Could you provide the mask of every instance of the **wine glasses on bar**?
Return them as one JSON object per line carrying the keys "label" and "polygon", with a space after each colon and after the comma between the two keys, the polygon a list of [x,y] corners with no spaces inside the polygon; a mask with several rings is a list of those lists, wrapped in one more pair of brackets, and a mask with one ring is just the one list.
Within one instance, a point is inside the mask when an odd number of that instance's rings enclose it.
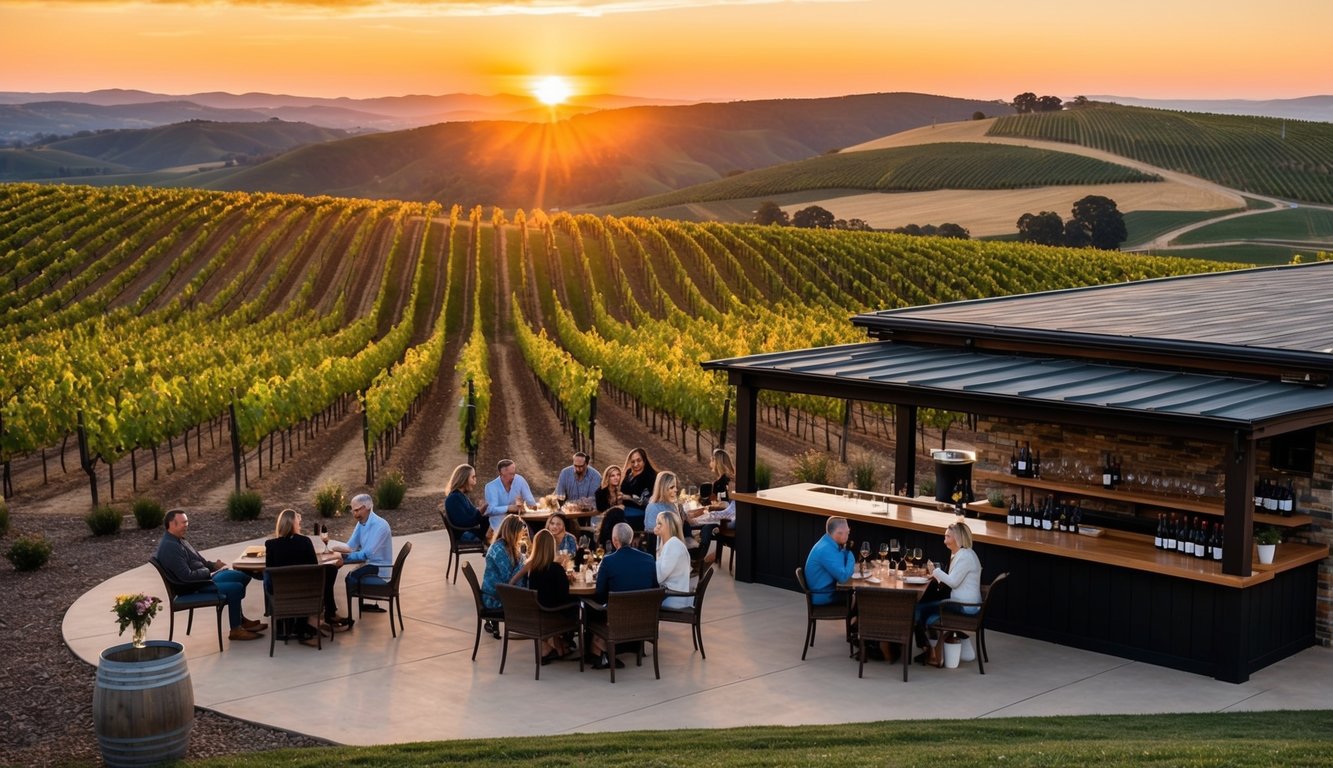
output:
{"label": "wine glasses on bar", "polygon": [[869,558],[871,551],[871,546],[869,540],[863,540],[860,545],[861,573],[864,574],[866,570],[865,565]]}

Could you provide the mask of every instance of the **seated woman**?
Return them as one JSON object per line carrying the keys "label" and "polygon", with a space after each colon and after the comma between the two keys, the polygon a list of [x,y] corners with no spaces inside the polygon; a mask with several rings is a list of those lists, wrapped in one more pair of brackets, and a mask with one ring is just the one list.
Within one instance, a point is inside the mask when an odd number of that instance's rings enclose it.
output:
{"label": "seated woman", "polygon": [[600,514],[605,513],[609,508],[620,505],[620,487],[623,474],[620,466],[612,464],[608,466],[602,473],[602,482],[600,488],[595,492],[594,497],[596,511]]}
{"label": "seated woman", "polygon": [[[278,567],[319,563],[312,540],[301,532],[302,516],[291,509],[284,509],[279,513],[275,526],[275,537],[265,541],[266,567]],[[349,626],[349,621],[337,616],[333,588],[339,571],[334,564],[324,570],[324,595],[326,630],[331,632],[333,627]],[[303,644],[314,646],[318,644],[316,637],[318,630],[314,627],[319,617],[312,616],[302,620],[294,630]],[[271,592],[270,581],[266,572],[264,582],[266,593]],[[342,562],[334,561],[338,566]]]}
{"label": "seated woman", "polygon": [[928,649],[916,658],[927,664],[938,667],[943,665],[941,643],[929,648],[923,629],[939,621],[941,609],[971,615],[979,613],[980,605],[958,605],[962,603],[980,604],[982,598],[980,586],[982,566],[972,547],[971,529],[962,521],[947,526],[944,536],[944,541],[951,554],[948,570],[937,567],[931,562],[927,562],[927,575],[937,582],[951,588],[950,599],[924,602],[917,605],[915,616],[918,634],[917,642]]}
{"label": "seated woman", "polygon": [[677,478],[674,472],[662,471],[658,475],[648,504],[645,509],[644,530],[654,530],[656,522],[656,517],[663,512],[678,512],[677,502]]}
{"label": "seated woman", "polygon": [[[485,569],[481,588],[483,604],[488,608],[497,609],[502,608],[495,586],[501,583],[515,583],[521,586],[526,586],[521,579],[515,580],[515,575],[520,569],[518,542],[526,526],[519,517],[513,514],[504,516],[498,528],[496,537],[487,552],[485,560]],[[483,627],[498,640],[500,636],[498,625],[493,621],[487,621]]]}
{"label": "seated woman", "polygon": [[596,540],[593,544],[595,548],[600,547],[607,553],[614,551],[611,542],[613,530],[616,524],[626,522],[623,506],[612,506],[605,512],[597,529]]}
{"label": "seated woman", "polygon": [[730,501],[729,488],[731,478],[735,473],[734,466],[728,452],[724,449],[718,448],[713,451],[710,466],[715,478],[708,486],[710,490],[708,503],[690,514],[685,522],[687,526],[692,525],[700,529],[700,552],[704,553],[705,562],[713,562],[715,558],[708,550],[719,528],[720,520],[734,520],[735,514],[734,502]]}
{"label": "seated woman", "polygon": [[634,448],[629,453],[625,462],[626,472],[621,484],[618,502],[624,507],[625,521],[636,531],[645,531],[645,522],[646,506],[655,486],[658,474],[644,448]]}
{"label": "seated woman", "polygon": [[[548,609],[570,604],[569,581],[565,570],[555,559],[555,538],[549,530],[541,530],[535,536],[530,557],[510,580],[515,583],[526,578],[528,587],[536,591],[539,605]],[[567,654],[573,648],[564,637],[552,637],[543,642],[542,664],[546,664]],[[577,617],[579,608],[575,605],[565,611],[569,618]]]}
{"label": "seated woman", "polygon": [[569,532],[569,520],[562,512],[557,512],[550,515],[544,528],[552,535],[556,555],[573,556],[577,550],[577,543],[575,535]]}
{"label": "seated woman", "polygon": [[453,526],[461,530],[462,541],[484,541],[489,528],[488,519],[484,513],[487,504],[483,499],[481,507],[475,506],[467,494],[475,489],[478,482],[475,469],[470,464],[460,464],[454,469],[448,484],[448,494],[444,504],[446,517]]}
{"label": "seated woman", "polygon": [[[690,561],[679,516],[673,511],[664,511],[656,516],[654,531],[657,537],[656,570],[659,585],[671,591],[682,592],[690,592]],[[684,596],[666,596],[661,604],[665,608],[689,608],[693,603],[693,598]]]}

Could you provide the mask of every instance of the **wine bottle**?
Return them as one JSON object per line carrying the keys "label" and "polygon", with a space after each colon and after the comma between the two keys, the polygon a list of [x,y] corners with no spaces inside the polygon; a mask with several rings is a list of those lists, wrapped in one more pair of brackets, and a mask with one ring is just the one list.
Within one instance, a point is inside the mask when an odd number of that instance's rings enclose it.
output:
{"label": "wine bottle", "polygon": [[1276,512],[1278,509],[1279,499],[1278,501],[1279,488],[1276,482],[1265,480],[1265,492],[1263,498],[1263,508],[1265,512]]}
{"label": "wine bottle", "polygon": [[1011,503],[1009,507],[1008,514],[1006,521],[1009,526],[1017,526],[1021,513],[1018,506],[1017,496],[1015,493],[1011,498]]}
{"label": "wine bottle", "polygon": [[1224,526],[1221,522],[1215,526],[1214,539],[1214,545],[1212,549],[1212,555],[1214,560],[1219,562],[1222,558],[1224,537],[1223,532]]}
{"label": "wine bottle", "polygon": [[1015,474],[1020,477],[1029,477],[1029,460],[1030,450],[1026,441],[1023,448],[1019,452],[1016,464],[1016,469]]}
{"label": "wine bottle", "polygon": [[1163,549],[1169,551],[1174,551],[1176,548],[1176,526],[1173,514],[1165,521],[1163,544]]}
{"label": "wine bottle", "polygon": [[1032,527],[1033,523],[1033,516],[1034,508],[1030,498],[1023,510],[1022,526],[1027,527]]}
{"label": "wine bottle", "polygon": [[1080,532],[1081,518],[1081,500],[1076,502],[1072,515],[1070,527],[1072,532],[1076,534]]}
{"label": "wine bottle", "polygon": [[1053,497],[1048,497],[1046,506],[1042,520],[1042,529],[1046,531],[1051,531],[1054,527],[1054,507],[1055,503]]}
{"label": "wine bottle", "polygon": [[1067,505],[1062,503],[1058,507],[1057,525],[1056,526],[1057,530],[1061,532],[1069,532],[1069,518],[1067,510]]}
{"label": "wine bottle", "polygon": [[1121,460],[1117,455],[1112,464],[1112,486],[1116,487],[1122,484],[1122,473]]}
{"label": "wine bottle", "polygon": [[1038,448],[1032,460],[1032,476],[1035,478],[1040,478],[1041,466],[1040,450]]}
{"label": "wine bottle", "polygon": [[1286,488],[1284,489],[1279,510],[1283,516],[1291,516],[1294,511],[1294,505],[1295,493],[1293,481],[1288,479]]}
{"label": "wine bottle", "polygon": [[1164,537],[1165,513],[1159,513],[1159,517],[1155,532],[1154,545],[1156,549],[1163,549],[1164,545]]}
{"label": "wine bottle", "polygon": [[1105,456],[1102,472],[1102,484],[1104,489],[1111,489],[1114,484],[1112,463],[1111,454],[1107,453]]}
{"label": "wine bottle", "polygon": [[1200,526],[1195,535],[1195,544],[1194,555],[1196,559],[1205,558],[1208,554],[1207,522],[1201,522]]}
{"label": "wine bottle", "polygon": [[1015,446],[1011,451],[1011,475],[1017,476],[1019,475],[1018,468],[1018,449],[1016,444]]}

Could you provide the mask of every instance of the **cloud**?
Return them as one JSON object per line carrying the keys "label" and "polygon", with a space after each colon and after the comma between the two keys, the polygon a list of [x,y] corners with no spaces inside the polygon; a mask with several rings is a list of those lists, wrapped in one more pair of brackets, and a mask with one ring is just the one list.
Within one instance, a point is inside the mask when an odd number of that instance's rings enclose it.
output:
{"label": "cloud", "polygon": [[150,7],[190,6],[224,8],[228,7],[269,8],[287,15],[380,18],[478,17],[525,15],[550,15],[597,16],[612,14],[748,5],[863,2],[868,0],[509,0],[498,2],[483,0],[154,0],[58,0],[44,2],[31,0],[0,0],[0,6],[45,6],[60,5],[90,8],[135,6]]}

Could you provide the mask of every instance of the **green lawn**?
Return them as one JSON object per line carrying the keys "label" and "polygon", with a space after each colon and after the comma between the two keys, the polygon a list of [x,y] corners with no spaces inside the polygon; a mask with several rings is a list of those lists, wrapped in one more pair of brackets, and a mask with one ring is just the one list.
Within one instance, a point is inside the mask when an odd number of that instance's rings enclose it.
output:
{"label": "green lawn", "polygon": [[1310,241],[1326,241],[1333,247],[1333,210],[1305,207],[1280,209],[1221,222],[1187,233],[1176,241],[1182,244],[1251,239]]}
{"label": "green lawn", "polygon": [[[404,744],[378,747],[289,750],[213,759],[191,764],[218,768],[227,767],[358,765],[415,766],[453,765],[622,767],[669,766],[700,768],[711,766],[924,766],[928,768],[963,768],[969,766],[1097,766],[1101,768],[1156,766],[1333,766],[1333,711],[1314,711],[1134,716],[1095,716],[874,722],[831,726],[773,727],[592,734]],[[891,680],[883,683],[885,696],[912,695],[910,685]],[[442,709],[440,717],[458,716]],[[552,691],[551,706],[560,706]]]}
{"label": "green lawn", "polygon": [[1174,256],[1214,261],[1235,262],[1263,265],[1290,264],[1294,254],[1300,254],[1305,261],[1312,261],[1319,250],[1286,246],[1275,246],[1259,244],[1236,245],[1197,248],[1163,251],[1154,255]]}
{"label": "green lawn", "polygon": [[1124,214],[1125,223],[1128,231],[1128,236],[1125,242],[1126,247],[1147,242],[1164,233],[1185,225],[1223,215],[1230,211],[1131,211]]}

